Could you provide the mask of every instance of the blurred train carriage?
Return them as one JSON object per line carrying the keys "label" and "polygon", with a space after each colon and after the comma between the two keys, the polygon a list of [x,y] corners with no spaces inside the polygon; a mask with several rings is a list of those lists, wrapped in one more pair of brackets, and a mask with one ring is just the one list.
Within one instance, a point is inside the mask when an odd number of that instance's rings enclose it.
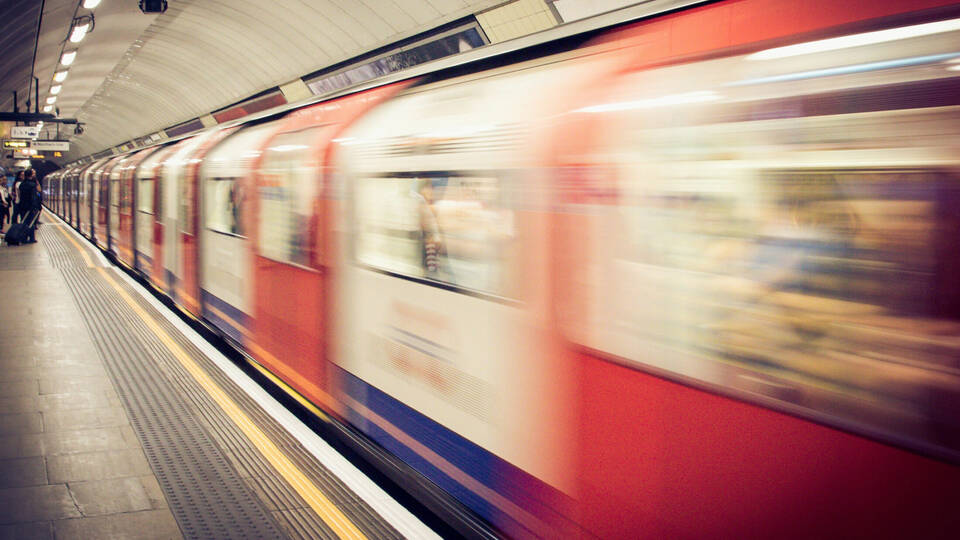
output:
{"label": "blurred train carriage", "polygon": [[650,2],[648,19],[582,35],[517,50],[494,45],[448,67],[390,80],[55,174],[51,208],[302,396],[402,461],[411,482],[430,486],[513,537],[957,535],[960,443],[960,254],[960,8],[941,1],[730,0],[662,13]]}

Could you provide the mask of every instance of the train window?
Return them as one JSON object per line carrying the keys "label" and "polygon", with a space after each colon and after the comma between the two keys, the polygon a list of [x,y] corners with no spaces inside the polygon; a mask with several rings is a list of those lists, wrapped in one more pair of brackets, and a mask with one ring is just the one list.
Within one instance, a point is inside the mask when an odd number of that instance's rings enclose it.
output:
{"label": "train window", "polygon": [[132,203],[131,191],[128,182],[125,180],[121,180],[119,185],[120,207],[121,214],[130,214]]}
{"label": "train window", "polygon": [[110,205],[116,207],[120,207],[119,186],[119,180],[111,175],[109,187],[110,191]]}
{"label": "train window", "polygon": [[[707,178],[662,176],[660,182],[647,175],[624,182],[618,203],[606,217],[585,258],[600,264],[583,263],[578,279],[567,284],[591,299],[579,305],[567,303],[565,320],[589,321],[584,327],[567,326],[575,340],[625,359],[753,393],[757,393],[931,443],[960,448],[960,426],[954,416],[960,401],[960,374],[955,363],[960,354],[960,286],[954,277],[960,272],[960,257],[955,248],[960,228],[960,177],[950,171],[919,168],[742,171],[732,174],[706,169]],[[586,316],[568,312],[580,308]]]}
{"label": "train window", "polygon": [[359,264],[401,275],[430,280],[469,290],[500,296],[511,296],[508,285],[515,234],[514,215],[501,179],[491,174],[467,175],[448,173],[425,173],[382,176],[362,179],[354,186],[355,236],[355,258]]}
{"label": "train window", "polygon": [[194,184],[188,171],[188,167],[192,167],[187,161],[178,172],[179,176],[180,196],[178,207],[178,227],[181,233],[190,235],[194,235],[193,220],[194,215],[193,208],[193,204],[195,197],[195,191]]}
{"label": "train window", "polygon": [[153,207],[154,197],[154,179],[151,173],[151,176],[144,178],[138,178],[137,182],[138,188],[137,199],[139,212],[152,215],[154,211]]}
{"label": "train window", "polygon": [[206,179],[205,183],[204,204],[205,202],[204,216],[206,227],[210,230],[237,236],[245,236],[240,219],[240,213],[245,197],[242,187],[237,178],[225,177]]}
{"label": "train window", "polygon": [[321,179],[317,168],[313,163],[310,142],[315,139],[320,130],[330,129],[328,125],[280,135],[271,142],[264,155],[260,171],[259,197],[260,206],[258,247],[261,255],[270,259],[302,266],[315,267],[317,263],[316,241],[318,234],[320,213],[318,197]]}

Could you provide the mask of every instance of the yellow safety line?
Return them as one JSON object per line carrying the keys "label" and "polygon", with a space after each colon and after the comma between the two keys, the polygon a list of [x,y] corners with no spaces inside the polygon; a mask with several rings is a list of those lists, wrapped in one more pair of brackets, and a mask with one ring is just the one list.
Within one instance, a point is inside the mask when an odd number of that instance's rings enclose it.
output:
{"label": "yellow safety line", "polygon": [[[145,310],[130,297],[104,267],[96,268],[126,302],[185,368],[254,444],[262,454],[299,494],[328,526],[341,538],[365,540],[366,536],[313,484],[240,408],[196,363]],[[66,237],[78,248],[90,266],[94,265],[81,246],[71,236]]]}
{"label": "yellow safety line", "polygon": [[123,289],[117,281],[102,267],[96,268],[118,293],[174,355],[181,364],[219,405],[224,411],[254,444],[264,456],[330,527],[341,538],[366,539],[365,535],[328,499],[316,487],[263,432],[179,345]]}
{"label": "yellow safety line", "polygon": [[82,246],[69,234],[62,227],[58,227],[57,230],[59,230],[63,236],[75,246],[81,255],[84,259],[88,267],[94,267],[95,265],[90,257]]}
{"label": "yellow safety line", "polygon": [[328,422],[331,421],[330,416],[311,402],[305,397],[267,369],[251,358],[247,358],[247,363],[256,369],[263,375],[269,379],[282,390],[311,412],[323,420]]}

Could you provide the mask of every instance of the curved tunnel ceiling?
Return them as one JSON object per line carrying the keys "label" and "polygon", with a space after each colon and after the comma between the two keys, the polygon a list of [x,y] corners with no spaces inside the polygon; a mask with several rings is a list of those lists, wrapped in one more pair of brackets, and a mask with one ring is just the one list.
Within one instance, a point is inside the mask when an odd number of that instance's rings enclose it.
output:
{"label": "curved tunnel ceiling", "polygon": [[[261,91],[287,83],[309,73],[500,4],[505,0],[220,0],[171,0],[164,15],[141,14],[135,0],[104,0],[93,11],[96,18],[95,29],[77,46],[78,53],[55,104],[63,118],[76,118],[84,123],[85,133],[74,136],[72,126],[62,126],[61,138],[71,138],[71,149],[63,161],[78,158],[211,112]],[[11,53],[0,56],[0,111],[13,111],[12,90],[17,90],[21,112],[25,106],[40,0],[4,0],[0,17],[0,46]],[[58,69],[61,50],[75,47],[67,41],[72,17],[91,13],[80,6],[82,0],[45,0],[35,62],[41,108],[48,96],[54,74]],[[56,137],[56,125],[47,125],[44,137]]]}

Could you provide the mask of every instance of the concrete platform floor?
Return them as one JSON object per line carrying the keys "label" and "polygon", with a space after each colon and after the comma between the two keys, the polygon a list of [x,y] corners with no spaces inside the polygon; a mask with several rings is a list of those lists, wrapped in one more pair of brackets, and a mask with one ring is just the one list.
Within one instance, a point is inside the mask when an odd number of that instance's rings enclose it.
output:
{"label": "concrete platform floor", "polygon": [[20,246],[0,246],[0,539],[47,538],[91,539],[112,538],[149,539],[181,538],[180,530],[160,489],[104,365],[63,279],[51,264],[46,249],[39,243]]}

